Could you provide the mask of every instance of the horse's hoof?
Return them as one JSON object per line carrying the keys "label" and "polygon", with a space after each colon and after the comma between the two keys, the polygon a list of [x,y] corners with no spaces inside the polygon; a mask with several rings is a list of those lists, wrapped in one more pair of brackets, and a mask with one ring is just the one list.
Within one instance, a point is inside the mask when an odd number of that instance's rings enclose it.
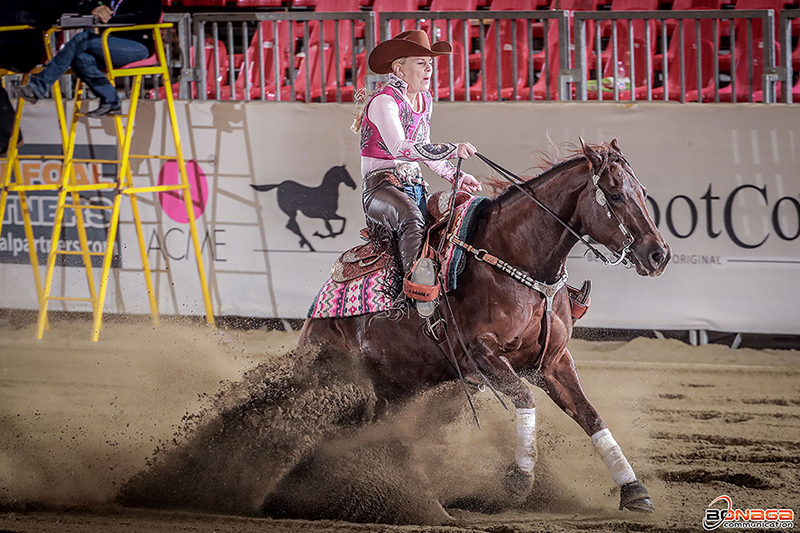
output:
{"label": "horse's hoof", "polygon": [[620,494],[620,503],[619,510],[627,509],[633,512],[646,513],[653,513],[655,510],[647,490],[638,480],[621,485]]}
{"label": "horse's hoof", "polygon": [[532,487],[534,478],[533,474],[522,471],[515,462],[506,474],[503,481],[504,489],[515,499],[521,499],[527,496]]}

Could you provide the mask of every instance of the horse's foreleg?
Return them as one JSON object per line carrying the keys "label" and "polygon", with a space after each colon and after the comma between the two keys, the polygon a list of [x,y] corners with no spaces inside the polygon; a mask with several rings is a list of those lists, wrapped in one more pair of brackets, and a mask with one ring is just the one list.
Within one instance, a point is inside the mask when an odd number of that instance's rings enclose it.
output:
{"label": "horse's foreleg", "polygon": [[[339,235],[341,235],[344,231],[346,223],[346,219],[338,215],[334,215],[329,219],[324,219],[325,226],[329,233],[325,235],[315,231],[313,235],[322,238],[334,238]],[[333,230],[330,220],[342,220],[342,225],[341,230],[337,232]]]}
{"label": "horse's foreleg", "polygon": [[593,444],[609,471],[613,480],[621,487],[620,509],[625,508],[641,512],[653,512],[653,507],[647,491],[636,478],[634,471],[599,414],[587,398],[581,386],[571,354],[565,349],[563,354],[541,371],[542,387],[551,399],[566,413],[575,420],[590,437]]}

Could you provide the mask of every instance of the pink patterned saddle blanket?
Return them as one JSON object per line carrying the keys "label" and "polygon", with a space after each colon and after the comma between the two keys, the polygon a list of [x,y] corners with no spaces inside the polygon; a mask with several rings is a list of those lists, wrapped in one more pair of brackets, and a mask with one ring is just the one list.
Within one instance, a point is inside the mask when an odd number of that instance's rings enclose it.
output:
{"label": "pink patterned saddle blanket", "polygon": [[[365,276],[346,281],[335,281],[333,275],[325,283],[312,303],[307,316],[311,318],[343,318],[389,310],[402,290],[402,278],[394,263],[390,260],[388,268],[375,271]],[[457,203],[453,231],[460,239],[467,241],[471,235],[475,220],[482,204],[488,198],[459,193],[456,198]],[[456,289],[458,275],[463,271],[466,261],[466,255],[464,250],[448,242],[442,254],[441,266],[445,282],[445,292]],[[428,201],[428,212],[434,221],[445,215],[449,207],[450,192],[432,194]]]}

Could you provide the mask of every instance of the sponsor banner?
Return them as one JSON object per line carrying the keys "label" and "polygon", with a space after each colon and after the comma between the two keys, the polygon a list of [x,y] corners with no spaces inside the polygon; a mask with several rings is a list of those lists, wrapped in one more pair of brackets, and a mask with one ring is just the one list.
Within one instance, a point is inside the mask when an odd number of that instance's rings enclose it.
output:
{"label": "sponsor banner", "polygon": [[[606,268],[577,245],[567,261],[572,284],[579,285],[584,277],[594,280],[593,306],[580,325],[593,327],[687,329],[800,334],[796,302],[800,297],[800,178],[798,174],[800,109],[796,106],[728,105],[537,103],[438,103],[433,113],[433,141],[470,141],[487,156],[519,174],[537,174],[538,151],[554,144],[617,140],[648,192],[651,213],[674,252],[673,262],[661,278],[643,278],[622,267]],[[364,225],[361,198],[359,139],[349,131],[353,106],[345,104],[290,104],[210,102],[179,102],[178,118],[193,191],[193,202],[216,313],[223,315],[303,318],[338,254],[361,241],[357,234]],[[163,313],[201,314],[203,309],[184,205],[178,194],[142,194],[139,206],[144,224],[145,251],[154,270],[157,297]],[[129,202],[123,200],[120,267],[115,270],[107,312],[149,312]],[[133,137],[133,153],[174,154],[164,103],[143,101]],[[0,263],[0,306],[33,309],[37,304],[29,265]],[[23,128],[30,143],[59,145],[54,112],[43,106],[27,107]],[[137,185],[172,183],[178,177],[174,162],[134,160],[132,168]],[[78,143],[87,146],[115,146],[112,128],[92,125],[79,131]],[[86,286],[80,269],[59,269],[65,288],[78,291]],[[475,157],[465,162],[464,169],[482,179],[493,174]],[[424,167],[432,192],[448,185]],[[0,261],[10,261],[15,245],[12,237],[11,248],[0,252]]]}
{"label": "sponsor banner", "polygon": [[774,508],[734,509],[731,495],[721,495],[714,499],[706,509],[702,522],[703,530],[708,531],[713,531],[719,528],[728,529],[793,529],[795,516],[793,510],[789,508]]}
{"label": "sponsor banner", "polygon": [[[105,253],[110,213],[108,209],[84,209],[77,213],[72,209],[66,209],[63,228],[59,240],[59,249],[63,251],[81,251],[76,216],[82,216],[87,238],[87,250],[93,253]],[[21,146],[20,155],[44,155],[43,159],[24,159],[19,162],[19,177],[12,171],[16,182],[28,185],[50,185],[60,183],[62,175],[62,161],[58,159],[46,159],[47,155],[60,156],[62,152],[61,144],[28,144]],[[0,235],[0,263],[30,264],[29,243],[26,236],[19,194],[11,194],[8,199]],[[38,260],[40,264],[46,264],[57,205],[58,191],[27,192],[27,202]],[[74,168],[77,185],[114,182],[116,178],[116,164],[77,163]],[[75,146],[75,159],[99,159],[114,160],[117,156],[116,145],[89,144]],[[109,208],[113,203],[113,194],[107,190],[80,193],[85,204]],[[59,255],[56,262],[60,266],[83,266],[82,257],[77,255]],[[117,237],[112,263],[115,268],[121,266],[120,243]],[[103,256],[91,256],[92,265],[99,268],[102,264]],[[5,162],[0,162],[0,175],[5,175]],[[68,205],[74,203],[69,196]]]}

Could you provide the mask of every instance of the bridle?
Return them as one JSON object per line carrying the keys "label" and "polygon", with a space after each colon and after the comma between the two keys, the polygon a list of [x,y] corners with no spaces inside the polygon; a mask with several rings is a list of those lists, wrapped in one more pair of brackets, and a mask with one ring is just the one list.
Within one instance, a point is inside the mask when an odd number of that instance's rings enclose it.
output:
{"label": "bridle", "polygon": [[608,258],[594,246],[583,236],[578,233],[558,215],[545,205],[540,202],[528,189],[522,186],[526,182],[522,178],[481,154],[474,154],[491,168],[499,173],[501,177],[510,183],[529,198],[557,221],[591,251],[600,262],[609,267],[616,266],[622,263],[628,264],[627,255],[632,252],[631,248],[635,239],[608,203],[605,192],[599,185],[600,176],[605,172],[608,165],[608,159],[605,160],[600,170],[592,175],[592,183],[595,190],[595,200],[600,206],[605,208],[607,217],[615,219],[619,229],[624,237],[621,252],[610,251],[612,259]]}

